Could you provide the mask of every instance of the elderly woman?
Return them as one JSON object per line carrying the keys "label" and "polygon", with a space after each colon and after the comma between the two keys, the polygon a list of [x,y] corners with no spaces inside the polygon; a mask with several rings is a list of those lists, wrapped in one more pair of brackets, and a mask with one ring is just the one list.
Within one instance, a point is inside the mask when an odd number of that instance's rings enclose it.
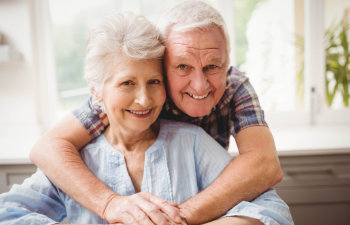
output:
{"label": "elderly woman", "polygon": [[[109,125],[105,132],[81,150],[81,156],[88,167],[97,177],[122,198],[137,198],[140,205],[148,203],[142,198],[148,198],[152,203],[166,202],[173,208],[162,208],[163,212],[169,216],[177,210],[177,205],[192,197],[209,185],[221,172],[231,160],[230,156],[218,143],[199,127],[189,124],[158,119],[166,98],[162,70],[162,59],[164,48],[155,27],[143,17],[132,14],[115,14],[92,31],[87,47],[85,76],[95,99],[109,117]],[[107,223],[107,221],[82,206],[54,185],[39,169],[35,174],[21,185],[16,185],[7,193],[0,195],[0,222],[27,224],[53,224],[67,217],[70,223]],[[223,218],[211,222],[215,224],[293,224],[287,205],[271,190],[256,198],[253,202],[243,202],[226,213]],[[140,210],[138,218],[124,212],[124,224],[137,224],[141,222],[151,224],[170,224],[171,221],[157,221],[158,218],[151,218]],[[186,223],[180,219],[179,223]]]}

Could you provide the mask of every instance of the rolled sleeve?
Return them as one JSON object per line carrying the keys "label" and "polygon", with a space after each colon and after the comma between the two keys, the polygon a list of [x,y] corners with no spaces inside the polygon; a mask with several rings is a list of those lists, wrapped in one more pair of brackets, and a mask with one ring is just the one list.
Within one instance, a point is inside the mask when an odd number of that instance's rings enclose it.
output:
{"label": "rolled sleeve", "polygon": [[93,139],[101,135],[105,129],[109,124],[109,122],[106,113],[104,113],[100,105],[90,96],[88,100],[79,108],[73,111],[73,113],[75,116],[81,123],[89,133],[92,138]]}
{"label": "rolled sleeve", "polygon": [[251,202],[243,201],[227,212],[223,217],[236,216],[242,216],[257,219],[266,225],[294,225],[294,223],[288,207],[286,203],[279,197],[275,191],[271,189],[262,194],[252,201]]}
{"label": "rolled sleeve", "polygon": [[230,84],[234,93],[234,95],[230,103],[232,109],[231,116],[234,125],[231,129],[231,134],[235,135],[241,130],[248,127],[255,126],[268,126],[265,120],[264,113],[259,101],[258,96],[253,87],[249,81],[249,78],[240,73],[238,74],[232,74],[231,77]]}

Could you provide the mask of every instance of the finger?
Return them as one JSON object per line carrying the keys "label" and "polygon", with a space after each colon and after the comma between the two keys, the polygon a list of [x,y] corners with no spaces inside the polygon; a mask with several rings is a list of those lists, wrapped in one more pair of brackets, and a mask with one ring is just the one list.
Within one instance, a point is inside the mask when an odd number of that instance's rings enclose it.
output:
{"label": "finger", "polygon": [[152,194],[149,198],[149,201],[160,207],[161,211],[163,211],[170,219],[172,221],[180,224],[182,221],[182,219],[180,215],[180,211],[179,206],[175,203],[165,200],[157,196],[153,195]]}
{"label": "finger", "polygon": [[152,220],[154,224],[161,225],[168,225],[171,221],[167,215],[160,209],[160,207],[151,202],[147,199],[141,197],[137,202],[138,205],[148,217]]}
{"label": "finger", "polygon": [[138,224],[143,225],[155,225],[150,218],[146,215],[144,211],[140,209],[141,210],[134,210],[133,212],[133,216],[138,223]]}
{"label": "finger", "polygon": [[133,216],[127,212],[124,212],[121,217],[122,223],[120,224],[129,225],[139,225]]}

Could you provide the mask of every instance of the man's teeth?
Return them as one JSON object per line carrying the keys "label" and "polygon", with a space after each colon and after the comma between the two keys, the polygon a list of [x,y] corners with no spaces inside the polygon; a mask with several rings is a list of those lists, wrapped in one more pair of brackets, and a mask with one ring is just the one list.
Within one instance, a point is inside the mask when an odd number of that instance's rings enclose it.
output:
{"label": "man's teeth", "polygon": [[195,99],[200,99],[198,100],[206,98],[209,94],[209,92],[204,95],[200,96],[199,96],[189,93],[187,94],[190,96]]}
{"label": "man's teeth", "polygon": [[143,111],[135,111],[129,110],[130,112],[135,114],[140,115],[148,114],[151,110]]}

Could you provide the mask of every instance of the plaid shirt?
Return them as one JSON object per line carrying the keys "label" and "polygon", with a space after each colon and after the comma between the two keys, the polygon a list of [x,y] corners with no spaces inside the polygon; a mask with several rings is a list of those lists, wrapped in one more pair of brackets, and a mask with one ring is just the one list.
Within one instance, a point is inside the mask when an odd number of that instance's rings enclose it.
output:
{"label": "plaid shirt", "polygon": [[[179,110],[172,101],[168,98],[159,117],[167,119],[191,123],[200,126],[226,149],[228,148],[230,135],[234,136],[242,129],[252,126],[267,126],[264,117],[264,113],[260,106],[257,94],[246,76],[233,67],[231,67],[228,72],[226,85],[226,89],[223,96],[215,107],[214,107],[209,115],[202,117],[191,117]],[[100,135],[108,125],[108,118],[99,105],[90,97],[88,101],[72,113],[79,119],[85,128],[89,131],[90,135],[94,138]]]}

